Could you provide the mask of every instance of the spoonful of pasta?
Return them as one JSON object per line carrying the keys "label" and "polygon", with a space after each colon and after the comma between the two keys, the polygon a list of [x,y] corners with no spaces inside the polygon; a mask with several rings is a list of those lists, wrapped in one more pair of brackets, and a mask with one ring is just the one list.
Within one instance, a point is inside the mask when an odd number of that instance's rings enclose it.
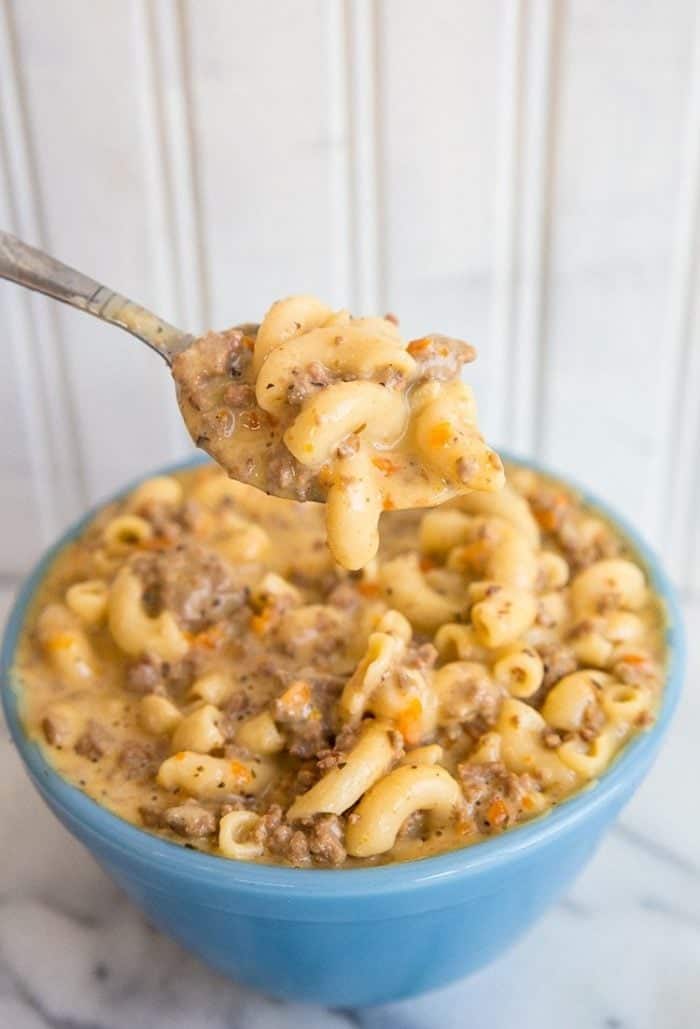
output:
{"label": "spoonful of pasta", "polygon": [[500,457],[486,445],[478,429],[473,391],[461,378],[462,367],[476,357],[473,346],[436,333],[405,343],[394,318],[354,317],[344,310],[335,311],[311,296],[297,296],[275,302],[262,321],[196,337],[175,328],[150,311],[5,232],[0,232],[0,277],[48,295],[128,331],[161,355],[171,368],[183,417],[195,444],[211,455],[233,478],[285,499],[325,502],[328,544],[337,562],[350,570],[364,567],[377,553],[379,517],[384,510],[431,507],[470,491],[497,491],[504,483]]}

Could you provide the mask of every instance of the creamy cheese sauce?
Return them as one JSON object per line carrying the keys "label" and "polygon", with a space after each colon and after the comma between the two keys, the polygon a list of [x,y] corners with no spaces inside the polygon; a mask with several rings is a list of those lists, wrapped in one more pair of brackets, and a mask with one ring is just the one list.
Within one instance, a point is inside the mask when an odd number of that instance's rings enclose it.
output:
{"label": "creamy cheese sauce", "polygon": [[361,572],[349,573],[336,564],[326,546],[322,507],[265,497],[209,466],[146,482],[128,497],[104,508],[83,534],[59,554],[37,594],[22,634],[16,665],[24,724],[57,772],[117,815],[169,839],[233,859],[338,867],[412,859],[475,842],[539,814],[601,774],[628,739],[653,721],[664,679],[663,612],[633,554],[611,526],[561,486],[523,469],[510,469],[508,488],[498,495],[469,495],[433,512],[386,512],[378,557]]}
{"label": "creamy cheese sauce", "polygon": [[329,545],[337,561],[346,568],[359,569],[375,556],[378,546],[377,524],[382,511],[434,506],[469,490],[493,491],[504,483],[501,462],[479,433],[473,396],[459,372],[476,354],[472,347],[461,341],[433,334],[405,345],[393,321],[380,318],[351,318],[346,311],[334,312],[311,297],[295,297],[275,303],[260,325],[206,334],[173,360],[173,370],[182,414],[193,439],[234,478],[277,496],[325,502]]}

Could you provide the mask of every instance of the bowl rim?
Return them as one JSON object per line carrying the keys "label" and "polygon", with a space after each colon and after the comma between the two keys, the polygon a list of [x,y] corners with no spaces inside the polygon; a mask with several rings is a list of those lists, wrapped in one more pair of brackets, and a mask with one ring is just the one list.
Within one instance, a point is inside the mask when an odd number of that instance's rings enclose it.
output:
{"label": "bowl rim", "polygon": [[147,832],[108,810],[59,775],[45,758],[38,743],[26,736],[19,711],[21,687],[14,665],[17,644],[33,597],[59,552],[81,532],[99,510],[154,475],[164,475],[211,463],[202,455],[181,459],[141,476],[98,503],[72,525],[42,555],[20,587],[7,620],[0,655],[0,692],[11,736],[30,775],[40,792],[57,808],[88,829],[91,835],[109,840],[109,847],[127,853],[131,860],[168,870],[168,874],[214,886],[280,898],[293,891],[295,899],[370,897],[419,889],[437,880],[470,878],[505,864],[528,851],[538,849],[620,796],[624,799],[650,761],[669,726],[681,692],[685,662],[685,637],[677,593],[652,549],[629,523],[605,502],[567,476],[554,472],[538,461],[501,451],[506,462],[533,469],[573,490],[621,532],[640,559],[667,612],[666,637],[669,659],[661,706],[654,724],[629,742],[602,776],[541,816],[490,839],[431,857],[367,868],[335,869],[304,869],[247,862],[228,861],[219,856],[195,851]]}

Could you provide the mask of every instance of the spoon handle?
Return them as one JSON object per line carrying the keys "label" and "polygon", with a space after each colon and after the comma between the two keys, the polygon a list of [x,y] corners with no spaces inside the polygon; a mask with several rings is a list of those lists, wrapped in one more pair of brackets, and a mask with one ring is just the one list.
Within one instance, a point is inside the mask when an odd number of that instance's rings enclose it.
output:
{"label": "spoon handle", "polygon": [[40,292],[128,331],[157,352],[170,364],[174,356],[189,345],[194,337],[174,327],[143,307],[55,259],[42,251],[28,245],[7,232],[0,231],[0,276],[30,289]]}

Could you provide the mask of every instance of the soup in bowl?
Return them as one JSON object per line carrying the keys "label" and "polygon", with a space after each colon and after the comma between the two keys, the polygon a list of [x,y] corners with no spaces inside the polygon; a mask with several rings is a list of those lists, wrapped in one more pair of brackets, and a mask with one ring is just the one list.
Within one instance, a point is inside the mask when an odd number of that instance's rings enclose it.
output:
{"label": "soup in bowl", "polygon": [[36,786],[54,811],[155,924],[231,977],[279,996],[347,1005],[378,1003],[434,987],[482,966],[518,937],[570,883],[650,766],[675,705],[682,676],[682,634],[673,590],[646,547],[604,506],[541,471],[511,462],[504,492],[461,497],[436,510],[384,513],[378,558],[358,573],[341,569],[326,550],[319,508],[266,498],[204,464],[181,466],[145,480],[85,519],[47,554],[20,594],[6,631],[3,698],[12,734]]}

